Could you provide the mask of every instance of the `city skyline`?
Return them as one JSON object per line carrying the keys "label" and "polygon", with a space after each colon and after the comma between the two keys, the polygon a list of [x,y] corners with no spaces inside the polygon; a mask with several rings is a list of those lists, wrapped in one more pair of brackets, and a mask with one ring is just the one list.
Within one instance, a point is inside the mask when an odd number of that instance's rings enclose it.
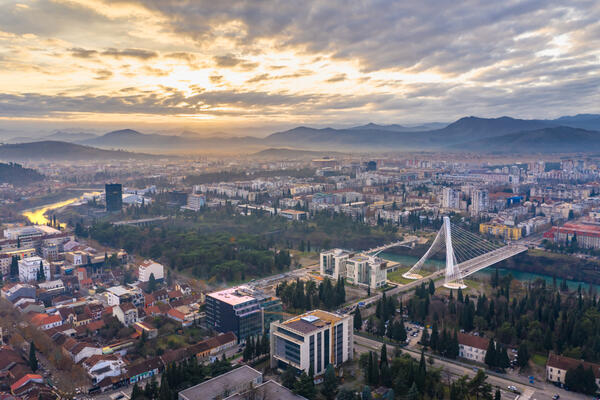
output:
{"label": "city skyline", "polygon": [[5,130],[81,127],[99,130],[122,127],[157,130],[190,128],[202,134],[217,131],[263,133],[300,124],[344,126],[366,122],[389,123],[450,122],[464,115],[491,117],[506,115],[522,118],[555,118],[562,115],[598,111],[592,107],[600,102],[598,63],[600,55],[600,6],[592,2],[574,2],[567,6],[554,2],[526,2],[439,4],[430,3],[406,4],[375,2],[342,4],[329,2],[293,3],[284,2],[221,4],[159,1],[155,2],[82,0],[8,2],[0,19],[0,85],[0,116]]}

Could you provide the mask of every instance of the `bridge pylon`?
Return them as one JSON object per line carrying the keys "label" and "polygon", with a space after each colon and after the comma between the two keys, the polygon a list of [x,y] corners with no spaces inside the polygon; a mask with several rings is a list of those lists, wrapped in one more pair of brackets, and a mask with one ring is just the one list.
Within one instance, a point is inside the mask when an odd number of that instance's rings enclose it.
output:
{"label": "bridge pylon", "polygon": [[463,289],[467,287],[464,283],[462,275],[458,266],[452,242],[452,236],[451,225],[449,217],[445,216],[443,219],[443,224],[436,236],[433,243],[427,251],[410,270],[403,274],[403,277],[407,279],[422,279],[421,269],[426,261],[433,255],[445,247],[446,259],[446,266],[444,287],[451,289]]}

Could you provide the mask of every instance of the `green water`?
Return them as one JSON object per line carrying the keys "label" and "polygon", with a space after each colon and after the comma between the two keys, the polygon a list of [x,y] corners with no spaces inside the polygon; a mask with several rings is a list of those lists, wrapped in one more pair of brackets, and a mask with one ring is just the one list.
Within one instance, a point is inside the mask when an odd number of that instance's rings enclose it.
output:
{"label": "green water", "polygon": [[[539,278],[545,280],[549,285],[553,285],[553,278],[549,275],[498,268],[500,278],[512,273],[513,278],[521,282],[534,281]],[[378,255],[384,259],[397,262],[405,266],[412,266],[418,261],[418,257],[383,252]],[[491,266],[470,276],[475,279],[490,279],[493,273],[495,273],[495,268]],[[429,269],[440,269],[445,268],[445,261],[435,260],[427,260],[425,266]],[[576,290],[580,284],[584,290],[588,290],[590,284],[584,282],[569,280],[567,280],[567,286],[572,290]],[[557,277],[557,285],[560,285],[562,279]]]}

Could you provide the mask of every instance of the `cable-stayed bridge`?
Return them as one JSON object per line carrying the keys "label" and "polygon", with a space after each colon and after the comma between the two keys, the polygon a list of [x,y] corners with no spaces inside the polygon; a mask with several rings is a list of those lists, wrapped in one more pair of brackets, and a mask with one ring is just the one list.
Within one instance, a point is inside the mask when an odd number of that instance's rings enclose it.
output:
{"label": "cable-stayed bridge", "polygon": [[444,222],[437,234],[431,246],[413,267],[402,276],[408,279],[420,279],[424,277],[422,273],[425,262],[440,251],[445,250],[446,265],[444,286],[451,289],[466,288],[463,278],[503,260],[528,250],[526,246],[514,244],[504,245],[491,242],[480,236],[451,223],[449,217],[444,217]]}

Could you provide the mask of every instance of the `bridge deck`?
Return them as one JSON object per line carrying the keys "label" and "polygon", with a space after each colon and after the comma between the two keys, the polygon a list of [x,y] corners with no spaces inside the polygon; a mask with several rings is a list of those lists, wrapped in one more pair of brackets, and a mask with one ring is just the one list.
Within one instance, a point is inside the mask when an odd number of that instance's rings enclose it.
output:
{"label": "bridge deck", "polygon": [[527,246],[519,245],[508,245],[466,261],[457,265],[463,278],[488,267],[496,263],[528,250]]}

